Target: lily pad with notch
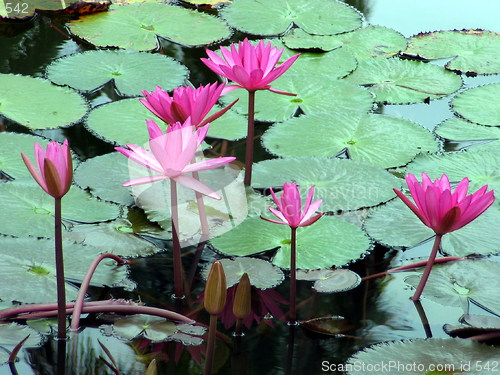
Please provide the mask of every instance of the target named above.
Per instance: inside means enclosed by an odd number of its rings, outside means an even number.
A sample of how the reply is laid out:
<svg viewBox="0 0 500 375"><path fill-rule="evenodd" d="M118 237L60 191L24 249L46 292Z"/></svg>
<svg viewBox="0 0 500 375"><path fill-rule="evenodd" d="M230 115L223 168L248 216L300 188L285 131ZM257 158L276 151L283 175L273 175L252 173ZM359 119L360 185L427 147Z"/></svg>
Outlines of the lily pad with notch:
<svg viewBox="0 0 500 375"><path fill-rule="evenodd" d="M392 188L401 188L401 181L388 172L381 168L368 163L336 158L316 157L287 157L289 158L267 160L254 164L252 187L257 188L282 187L284 182L296 182L303 197L311 186L315 186L315 199L323 199L321 211L354 210L364 207L371 207L392 199L395 195Z"/></svg>
<svg viewBox="0 0 500 375"><path fill-rule="evenodd" d="M284 122L275 124L267 130L262 138L263 145L272 153L280 157L303 156L310 156L333 157L347 149L349 157L353 160L367 162L386 168L405 165L421 152L435 152L439 150L439 146L434 136L424 128L414 123L404 119L375 114L342 114L333 116L328 114L320 115L307 115L294 118ZM301 143L297 143L297 139L301 139ZM307 133L307 138L303 135Z"/></svg>
<svg viewBox="0 0 500 375"><path fill-rule="evenodd" d="M69 88L56 86L44 79L12 74L0 74L0 87L2 87L0 94L0 114L7 118L32 129L50 129L60 127L65 127L78 123L86 113L88 109L86 100L73 90Z"/></svg>
<svg viewBox="0 0 500 375"><path fill-rule="evenodd" d="M91 16L84 16L70 22L67 26L74 35L97 46L108 47L116 47L140 51L148 51L158 48L157 36L185 46L197 46L206 45L221 41L229 37L231 32L225 24L219 19L204 13L171 5L156 3L142 3L119 6L113 4L107 12Z"/></svg>
<svg viewBox="0 0 500 375"><path fill-rule="evenodd" d="M438 66L421 62L408 60L403 60L396 58L388 59L365 59L360 61L357 69L345 79L349 82L361 85L367 87L376 97L376 101L391 104L402 104L417 103L434 99L443 98L460 89L462 85L462 81L461 77L454 73L446 70Z"/></svg>
<svg viewBox="0 0 500 375"><path fill-rule="evenodd" d="M342 266L365 256L371 247L370 240L360 228L331 216L324 216L312 226L297 228L297 268L304 269L312 269L327 268L333 266ZM229 255L245 256L272 249L278 249L272 261L277 266L283 268L289 268L290 256L290 230L288 226L275 224L267 222L258 217L250 217L234 229L222 235L211 240L214 247L223 253Z"/></svg>
<svg viewBox="0 0 500 375"><path fill-rule="evenodd" d="M96 90L108 82L112 80L118 93L123 96L140 96L142 90L153 91L157 85L167 91L175 88L183 84L187 78L188 73L187 68L168 56L140 52L117 50L119 51L95 50L63 57L56 60L47 67L47 78L59 85L66 85L81 91L92 91Z"/></svg>
<svg viewBox="0 0 500 375"><path fill-rule="evenodd" d="M466 29L462 30L438 31L417 34L409 39L409 48L405 53L411 55L420 57L431 60L454 57L444 66L448 69L464 73L487 74L493 74L500 73L500 33L478 29Z"/></svg>
<svg viewBox="0 0 500 375"><path fill-rule="evenodd" d="M362 26L362 15L358 11L344 3L336 0L326 2L321 0L311 0L306 2L298 0L285 0L281 1L267 0L233 0L231 4L222 9L221 15L230 25L238 30L251 34L260 35L278 35L286 33L292 25L296 25L309 34L328 35L336 34L354 30ZM328 13L328 17L323 16Z"/></svg>

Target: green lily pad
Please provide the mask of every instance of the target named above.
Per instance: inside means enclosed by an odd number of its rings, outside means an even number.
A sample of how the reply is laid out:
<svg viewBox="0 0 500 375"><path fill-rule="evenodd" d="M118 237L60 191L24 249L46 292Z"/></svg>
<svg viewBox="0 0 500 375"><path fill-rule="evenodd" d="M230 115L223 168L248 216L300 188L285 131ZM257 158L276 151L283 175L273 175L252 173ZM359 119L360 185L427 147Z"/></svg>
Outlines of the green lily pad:
<svg viewBox="0 0 500 375"><path fill-rule="evenodd" d="M500 187L500 178L498 174L498 167L500 164L500 153L464 152L454 152L441 155L421 155L408 165L407 172L419 176L424 172L428 174L433 179L441 177L442 174L447 174L451 182L458 182L467 176L470 180L469 193L477 190L486 184L490 188L499 191Z"/></svg>
<svg viewBox="0 0 500 375"><path fill-rule="evenodd" d="M130 193L128 188L121 186L129 177L128 165L129 161L119 151L107 154L88 159L80 164L76 169L74 173L74 182L80 187L88 191L95 197L120 204L129 206L134 204L134 200Z"/></svg>
<svg viewBox="0 0 500 375"><path fill-rule="evenodd" d="M283 75L272 84L275 88L297 94L297 96L280 95L269 91L257 91L255 102L255 118L260 121L284 121L290 118L300 109L307 114L313 114L328 113L332 116L338 116L349 113L365 113L371 110L373 105L373 99L368 90L357 85L351 84L342 80L327 80L321 76L316 77L301 75ZM233 108L241 114L248 114L248 93L244 90L236 90L225 95L222 99L226 104L231 102L237 98L241 98Z"/></svg>
<svg viewBox="0 0 500 375"><path fill-rule="evenodd" d="M125 257L130 257L147 256L163 250L163 249L141 238L134 233L134 229L131 223L127 219L119 218L109 222L93 224L84 224L74 225L69 232L63 232L63 238L85 245L90 245L110 253Z"/></svg>
<svg viewBox="0 0 500 375"><path fill-rule="evenodd" d="M425 340L421 339L396 341L378 344L359 351L352 356L343 367L349 375L373 374L373 368L381 369L377 373L392 374L422 374L426 375L437 374L463 373L482 374L491 374L490 369L484 369L484 365L488 364L492 366L499 361L498 348L475 342L471 340L430 338Z"/></svg>
<svg viewBox="0 0 500 375"><path fill-rule="evenodd" d="M178 324L160 317L152 316L143 314L139 314L119 319L112 325L112 330L115 335L123 339L131 340L138 337L144 337L154 342L179 341L186 345L200 345L203 341L200 336L204 334L206 329L200 326L195 326L188 324Z"/></svg>
<svg viewBox="0 0 500 375"><path fill-rule="evenodd" d="M30 177L31 175L21 157L21 152L24 152L28 155L33 155L34 143L37 142L45 149L48 143L46 139L36 136L25 134L21 134L9 132L0 132L0 170L4 173L13 178L19 178Z"/></svg>
<svg viewBox="0 0 500 375"><path fill-rule="evenodd" d="M79 121L87 112L87 104L85 100L72 89L65 87L59 87L51 84L48 80L19 75L9 74L0 74L0 87L2 87L0 94L0 114L20 124L28 127L32 129L45 129L69 126Z"/></svg>
<svg viewBox="0 0 500 375"><path fill-rule="evenodd" d="M426 59L454 58L444 66L448 69L458 71L462 73L491 74L500 73L500 33L496 33L491 31L470 29L468 30L463 30L441 31L418 34L409 39L409 47L406 53L410 55L420 56Z"/></svg>
<svg viewBox="0 0 500 375"><path fill-rule="evenodd" d="M346 150L352 160L368 162L386 168L404 165L413 159L420 152L435 152L439 150L439 146L432 133L420 126L405 119L375 114L355 114L336 116L324 115L297 116L283 123L277 123L266 131L262 139L264 146L272 153L281 157L300 156L311 156L332 157Z"/></svg>
<svg viewBox="0 0 500 375"><path fill-rule="evenodd" d="M362 23L361 14L351 7L342 2L334 0L326 2L319 0L304 1L296 0L284 0L279 2L271 0L233 0L231 4L221 10L221 16L234 28L247 33L259 35L277 35L285 33L293 23L310 34L328 35L351 31L360 27Z"/></svg>
<svg viewBox="0 0 500 375"><path fill-rule="evenodd" d="M224 270L226 278L226 285L228 289L240 282L241 277L245 272L249 276L250 284L262 290L275 287L280 284L284 279L284 275L282 271L267 261L261 259L248 257L238 257L230 259L225 258L220 260ZM202 277L207 281L212 263L210 263L202 270Z"/></svg>
<svg viewBox="0 0 500 375"><path fill-rule="evenodd" d="M395 58L389 59L367 59L359 61L359 66L353 73L346 78L347 81L368 87L372 93L376 96L376 101L393 104L416 103L431 99L435 99L444 97L458 90L462 85L462 79L456 74L446 70L438 66L410 60L402 60Z"/></svg>
<svg viewBox="0 0 500 375"><path fill-rule="evenodd" d="M84 16L67 24L71 32L80 38L98 46L108 47L112 46L141 51L152 50L158 47L157 36L161 37L182 45L191 46L201 46L221 41L229 37L230 31L222 21L207 14L170 5L154 3L143 3L121 6L113 5L105 12L90 16Z"/></svg>
<svg viewBox="0 0 500 375"><path fill-rule="evenodd" d="M434 232L423 224L401 200L397 199L373 211L371 215L365 220L365 229L371 237L385 245L392 246L411 247L434 236ZM485 255L500 252L497 235L491 228L496 227L500 217L500 211L494 207L490 207L487 211L466 226L456 231L447 234L443 237L441 249L444 253L453 256L465 256L476 253Z"/></svg>
<svg viewBox="0 0 500 375"><path fill-rule="evenodd" d="M252 185L257 188L282 187L284 182L296 182L303 197L311 186L315 184L315 199L323 199L320 211L354 210L364 207L375 206L394 197L393 188L401 187L401 181L383 169L370 164L343 159L312 157L290 157L290 158L267 160L254 164Z"/></svg>
<svg viewBox="0 0 500 375"><path fill-rule="evenodd" d="M56 302L56 275L54 249L54 240L27 238L1 238L0 255L0 280L4 286L0 292L0 299L35 303ZM63 242L65 275L68 281L81 283L91 263L102 251L97 248L76 244L69 242ZM92 285L100 286L105 285L112 286L121 283L129 285L133 284L127 277L127 270L125 266L117 267L115 261L107 260L101 262L92 279ZM79 289L72 284L66 282L66 300L75 300Z"/></svg>
<svg viewBox="0 0 500 375"><path fill-rule="evenodd" d="M341 266L365 256L371 245L369 239L360 228L330 216L324 216L313 225L297 229L297 268L306 269L312 269L327 268L333 266ZM289 268L290 256L290 227L267 222L256 216L248 219L231 231L210 241L217 250L229 255L245 256L272 249L279 248L272 261L277 266L283 268Z"/></svg>
<svg viewBox="0 0 500 375"><path fill-rule="evenodd" d="M500 287L500 282L496 276L500 270L500 263L486 260L467 260L459 262L453 262L449 264L438 265L434 266L423 292L423 296L445 306L467 306L468 299L472 299L479 304L486 307L491 310L500 313L500 303L497 297L497 292ZM411 275L405 278L405 282L415 288L419 284L423 270L416 275Z"/></svg>
<svg viewBox="0 0 500 375"><path fill-rule="evenodd" d="M14 347L18 344L23 340L26 339L21 347L36 347L41 346L42 342L42 338L40 334L32 328L22 325L15 323L7 323L3 324L0 324L0 346L10 346ZM0 350L0 364L7 362L9 358L9 353L3 350Z"/></svg>
<svg viewBox="0 0 500 375"><path fill-rule="evenodd" d="M187 68L171 58L163 55L128 51L121 51L97 50L72 55L60 58L47 67L47 78L59 85L66 85L82 91L94 91L112 79L119 94L123 96L140 96L142 90L153 91L157 85L167 91L175 88L183 84L188 76Z"/></svg>
<svg viewBox="0 0 500 375"><path fill-rule="evenodd" d="M230 110L220 117L216 121L211 122L209 130L207 136L214 138L230 140L237 140L246 137L247 133L247 118L238 114L234 111ZM217 105L210 111L209 116L223 108Z"/></svg>
<svg viewBox="0 0 500 375"><path fill-rule="evenodd" d="M297 280L306 280L315 281L313 288L317 291L323 293L333 293L344 292L356 288L361 282L361 277L356 273L347 269L323 269L319 270L306 271L300 270L297 273Z"/></svg>
<svg viewBox="0 0 500 375"><path fill-rule="evenodd" d="M407 42L405 37L396 31L382 26L369 25L369 26L347 33L332 36L320 35L310 35L300 29L294 29L289 33L283 37L283 42L288 48L297 49L319 49L325 51L333 50L340 47L352 53L357 59L376 58L380 57L385 58L395 55L406 49Z"/></svg>
<svg viewBox="0 0 500 375"><path fill-rule="evenodd" d="M0 216L0 232L7 235L22 236L52 237L54 233L54 199L46 193L33 180L17 180L13 182L0 184L0 197L3 215ZM83 222L94 222L111 220L116 218L120 211L119 206L93 199L85 192L73 186L62 200L62 219Z"/></svg>
<svg viewBox="0 0 500 375"><path fill-rule="evenodd" d="M500 128L496 127L484 126L473 123L457 117L452 117L439 125L434 131L439 136L447 139L459 141L470 140L477 140L500 139Z"/></svg>
<svg viewBox="0 0 500 375"><path fill-rule="evenodd" d="M495 126L500 126L500 104L497 99L500 94L500 82L486 85L473 88L465 91L454 97L451 102L453 110L459 115L471 121L482 125Z"/></svg>

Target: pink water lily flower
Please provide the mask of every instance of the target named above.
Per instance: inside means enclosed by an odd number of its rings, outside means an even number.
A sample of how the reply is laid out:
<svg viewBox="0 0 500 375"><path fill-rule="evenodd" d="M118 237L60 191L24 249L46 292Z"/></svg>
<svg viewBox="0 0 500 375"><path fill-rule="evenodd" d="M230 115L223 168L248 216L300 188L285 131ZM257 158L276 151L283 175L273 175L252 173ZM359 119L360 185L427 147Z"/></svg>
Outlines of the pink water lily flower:
<svg viewBox="0 0 500 375"><path fill-rule="evenodd" d="M68 191L72 183L73 173L72 160L67 139L62 145L52 140L47 146L46 152L39 143L35 143L34 148L35 157L38 170L34 166L31 161L24 152L21 153L23 160L32 176L44 191L56 199L62 198Z"/></svg>
<svg viewBox="0 0 500 375"><path fill-rule="evenodd" d="M169 126L164 134L154 120L147 120L148 129L150 137L149 143L150 151L134 144L127 144L128 148L116 147L115 149L130 159L160 174L142 177L125 182L122 186L131 186L155 182L169 178L184 186L216 199L222 198L211 189L187 173L217 168L233 161L236 157L224 157L204 160L199 162L192 163L195 157L196 151L203 141L209 128L209 124L197 129L193 126L189 118L183 123L177 122Z"/></svg>
<svg viewBox="0 0 500 375"><path fill-rule="evenodd" d="M205 50L209 58L202 58L203 63L213 71L218 74L238 84L229 86L224 90L224 94L236 88L243 88L249 91L268 90L281 94L290 95L294 95L271 87L270 83L286 72L301 54L294 55L278 66L276 66L284 50L276 47L272 47L269 41L266 45L262 39L256 46L252 45L246 38L235 46L234 42L229 48L221 47L220 49L222 57L210 50Z"/></svg>
<svg viewBox="0 0 500 375"><path fill-rule="evenodd" d="M215 83L196 88L188 87L179 87L174 90L171 97L168 92L163 91L161 87L157 86L154 92L141 91L145 98L140 100L150 111L167 124L172 124L176 122L184 123L189 116L192 124L197 127L201 127L223 115L228 110L232 107L236 101L206 119L205 118L219 99L226 84L219 84Z"/></svg>
<svg viewBox="0 0 500 375"><path fill-rule="evenodd" d="M317 221L324 214L322 213L314 215L323 201L321 199L311 203L314 193L314 186L310 187L303 210L302 208L301 197L297 185L294 183L284 183L284 184L282 193L279 200L271 188L270 191L277 208L269 207L269 209L279 220L269 219L261 216L262 219L275 223L287 225L293 228L308 226Z"/></svg>
<svg viewBox="0 0 500 375"><path fill-rule="evenodd" d="M394 191L425 225L432 229L437 234L442 235L456 230L461 228L482 214L493 202L495 198L493 190L487 192L488 187L486 184L473 194L467 195L469 182L468 178L463 178L452 193L449 180L446 174L432 182L427 174L422 173L422 183L419 183L413 174L408 174L406 181L414 202L413 202L400 191L394 188Z"/></svg>

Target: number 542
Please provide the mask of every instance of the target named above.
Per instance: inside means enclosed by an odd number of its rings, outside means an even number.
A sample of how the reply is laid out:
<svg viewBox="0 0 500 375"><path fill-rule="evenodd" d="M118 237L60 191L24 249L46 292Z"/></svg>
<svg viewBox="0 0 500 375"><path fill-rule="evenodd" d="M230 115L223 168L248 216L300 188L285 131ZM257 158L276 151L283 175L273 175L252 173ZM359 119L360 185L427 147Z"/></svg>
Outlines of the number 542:
<svg viewBox="0 0 500 375"><path fill-rule="evenodd" d="M28 14L28 3L13 3L7 2L9 3L5 3L5 11L6 9L7 13L11 13L13 12L19 14Z"/></svg>

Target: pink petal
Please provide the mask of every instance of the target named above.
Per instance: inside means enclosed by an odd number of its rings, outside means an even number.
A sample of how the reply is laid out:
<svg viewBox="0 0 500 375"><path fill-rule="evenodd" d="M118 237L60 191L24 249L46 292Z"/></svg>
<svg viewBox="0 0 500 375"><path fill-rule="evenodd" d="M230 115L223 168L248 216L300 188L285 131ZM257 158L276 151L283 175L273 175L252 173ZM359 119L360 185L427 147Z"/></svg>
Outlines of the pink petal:
<svg viewBox="0 0 500 375"><path fill-rule="evenodd" d="M288 225L290 225L290 223L287 219L283 214L282 212L277 210L272 207L268 207L269 211L274 214L274 215L280 219L285 223Z"/></svg>
<svg viewBox="0 0 500 375"><path fill-rule="evenodd" d="M210 159L206 159L200 162L195 163L187 165L183 170L183 173L187 173L191 172L200 171L218 168L235 160L235 157L219 157L221 158Z"/></svg>
<svg viewBox="0 0 500 375"><path fill-rule="evenodd" d="M301 222L300 227L303 227L311 225L321 218L324 214L325 213L321 213L314 216L313 216L304 222Z"/></svg>
<svg viewBox="0 0 500 375"><path fill-rule="evenodd" d="M279 221L272 219L266 218L262 216L259 217L262 217L260 218L269 222L280 224L286 225L290 225L286 222Z"/></svg>
<svg viewBox="0 0 500 375"><path fill-rule="evenodd" d="M419 210L417 206L406 197L402 192L398 190L393 188L393 190L400 199L411 209L414 213L425 225L430 227L430 222L424 214Z"/></svg>
<svg viewBox="0 0 500 375"><path fill-rule="evenodd" d="M144 184L151 183L162 180L167 179L168 177L164 175L154 175L152 176L148 176L135 179L126 182L121 185L125 187L139 185Z"/></svg>

